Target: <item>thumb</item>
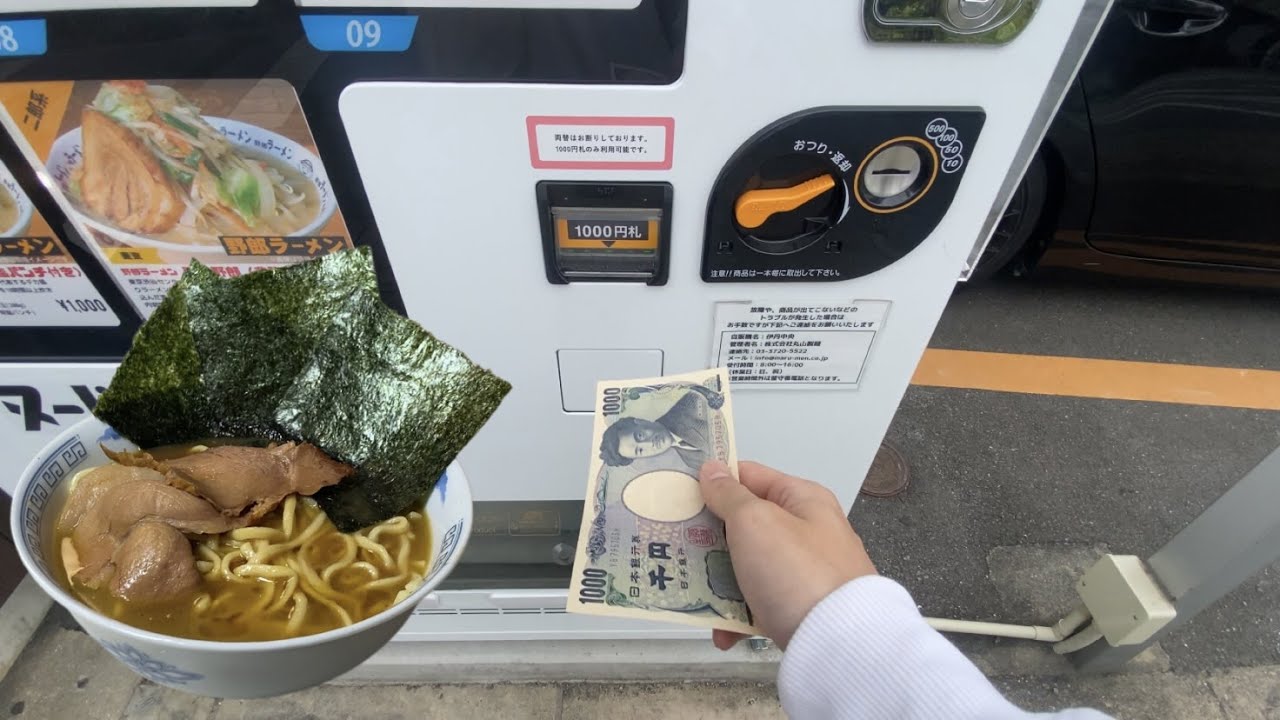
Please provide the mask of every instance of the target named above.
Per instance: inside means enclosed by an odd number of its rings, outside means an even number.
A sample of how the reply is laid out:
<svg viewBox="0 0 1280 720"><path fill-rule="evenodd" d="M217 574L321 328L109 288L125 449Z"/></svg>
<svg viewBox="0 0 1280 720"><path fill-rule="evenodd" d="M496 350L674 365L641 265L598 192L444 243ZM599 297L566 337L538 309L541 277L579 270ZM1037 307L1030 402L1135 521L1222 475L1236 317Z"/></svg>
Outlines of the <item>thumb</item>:
<svg viewBox="0 0 1280 720"><path fill-rule="evenodd" d="M704 501L714 514L726 521L746 506L754 502L762 502L733 476L727 465L719 461L709 461L702 466L699 476L699 483Z"/></svg>

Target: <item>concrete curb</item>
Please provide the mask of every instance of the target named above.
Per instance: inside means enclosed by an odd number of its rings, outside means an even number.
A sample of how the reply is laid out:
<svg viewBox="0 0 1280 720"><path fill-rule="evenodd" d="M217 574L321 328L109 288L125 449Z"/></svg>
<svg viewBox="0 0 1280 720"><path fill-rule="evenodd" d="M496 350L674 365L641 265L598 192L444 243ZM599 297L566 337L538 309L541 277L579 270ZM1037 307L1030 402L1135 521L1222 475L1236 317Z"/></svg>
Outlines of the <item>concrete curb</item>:
<svg viewBox="0 0 1280 720"><path fill-rule="evenodd" d="M52 601L30 576L26 576L0 608L0 680L4 679L10 669L26 647L51 607Z"/></svg>

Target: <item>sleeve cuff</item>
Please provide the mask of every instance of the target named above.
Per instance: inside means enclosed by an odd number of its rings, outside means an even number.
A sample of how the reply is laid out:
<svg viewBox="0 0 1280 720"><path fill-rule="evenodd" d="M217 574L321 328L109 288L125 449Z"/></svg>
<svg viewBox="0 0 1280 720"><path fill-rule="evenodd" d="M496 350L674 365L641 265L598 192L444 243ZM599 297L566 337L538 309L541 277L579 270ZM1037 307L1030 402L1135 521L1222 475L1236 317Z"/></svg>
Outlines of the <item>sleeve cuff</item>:
<svg viewBox="0 0 1280 720"><path fill-rule="evenodd" d="M880 576L867 576L847 583L819 603L802 622L786 650L778 678L779 696L788 716L810 720L826 718L1021 718L1029 716L1008 702L964 655L926 623L908 592L897 583Z"/></svg>

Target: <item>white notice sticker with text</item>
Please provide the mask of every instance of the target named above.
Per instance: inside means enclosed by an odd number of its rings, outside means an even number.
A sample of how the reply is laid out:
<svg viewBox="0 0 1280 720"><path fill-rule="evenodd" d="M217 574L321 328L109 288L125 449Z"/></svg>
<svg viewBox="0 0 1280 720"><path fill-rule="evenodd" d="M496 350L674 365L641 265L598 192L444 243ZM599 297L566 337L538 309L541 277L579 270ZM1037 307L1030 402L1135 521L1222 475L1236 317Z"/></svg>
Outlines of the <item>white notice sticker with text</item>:
<svg viewBox="0 0 1280 720"><path fill-rule="evenodd" d="M526 121L532 166L539 169L608 169L671 170L674 138L674 119L667 117L603 117L529 116Z"/></svg>
<svg viewBox="0 0 1280 720"><path fill-rule="evenodd" d="M890 305L889 301L857 300L858 301L797 304L788 302L724 302L715 304L712 365L728 368L733 388L764 388L795 389L799 387L856 389L859 385L867 359L877 333L882 327Z"/></svg>

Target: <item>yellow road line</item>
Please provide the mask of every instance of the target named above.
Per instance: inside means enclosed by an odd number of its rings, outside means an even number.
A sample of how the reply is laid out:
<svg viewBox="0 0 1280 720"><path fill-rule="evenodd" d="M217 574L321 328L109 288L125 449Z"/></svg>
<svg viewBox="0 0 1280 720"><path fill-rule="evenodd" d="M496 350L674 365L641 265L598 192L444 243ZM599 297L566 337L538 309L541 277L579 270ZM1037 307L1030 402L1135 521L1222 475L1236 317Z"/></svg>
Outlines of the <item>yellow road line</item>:
<svg viewBox="0 0 1280 720"><path fill-rule="evenodd" d="M1279 371L1158 363L936 349L928 349L924 355L911 382L916 385L938 387L976 389L1031 394L1142 401L1271 410L1280 410L1280 375Z"/></svg>

